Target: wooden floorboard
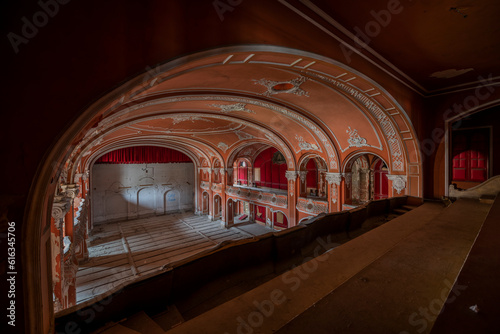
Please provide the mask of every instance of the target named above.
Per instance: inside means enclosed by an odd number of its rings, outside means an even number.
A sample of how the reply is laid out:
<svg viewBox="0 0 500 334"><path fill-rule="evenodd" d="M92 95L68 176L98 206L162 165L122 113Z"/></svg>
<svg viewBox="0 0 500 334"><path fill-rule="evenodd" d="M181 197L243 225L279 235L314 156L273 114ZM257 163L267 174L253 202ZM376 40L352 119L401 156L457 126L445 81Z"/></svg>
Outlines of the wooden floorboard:
<svg viewBox="0 0 500 334"><path fill-rule="evenodd" d="M160 271L163 267L211 248L226 240L240 240L249 236L234 229L228 230L220 227L220 221L214 222L203 216L196 216L191 213L181 213L108 223L101 223L95 226L90 236L89 250L90 258L88 262L80 266L77 275L77 303L87 301L119 286L130 283L145 275Z"/></svg>

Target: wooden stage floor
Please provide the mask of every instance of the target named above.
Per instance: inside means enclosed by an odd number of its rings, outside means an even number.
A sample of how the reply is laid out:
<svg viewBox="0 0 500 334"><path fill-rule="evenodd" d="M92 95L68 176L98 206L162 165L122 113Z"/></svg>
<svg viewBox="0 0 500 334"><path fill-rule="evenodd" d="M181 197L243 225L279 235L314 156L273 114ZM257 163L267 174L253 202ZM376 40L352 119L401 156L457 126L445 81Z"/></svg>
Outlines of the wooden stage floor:
<svg viewBox="0 0 500 334"><path fill-rule="evenodd" d="M247 231L243 228L234 227L230 229L221 228L220 221L212 222L205 216L197 216L190 212L111 223L103 223L95 226L91 233L89 245L89 261L79 267L76 280L77 298L77 305L90 300L102 294L138 280L143 276L152 274L156 271L161 271L162 267L213 247L226 240L237 240L252 237L254 231ZM266 228L261 225L259 231L265 232Z"/></svg>

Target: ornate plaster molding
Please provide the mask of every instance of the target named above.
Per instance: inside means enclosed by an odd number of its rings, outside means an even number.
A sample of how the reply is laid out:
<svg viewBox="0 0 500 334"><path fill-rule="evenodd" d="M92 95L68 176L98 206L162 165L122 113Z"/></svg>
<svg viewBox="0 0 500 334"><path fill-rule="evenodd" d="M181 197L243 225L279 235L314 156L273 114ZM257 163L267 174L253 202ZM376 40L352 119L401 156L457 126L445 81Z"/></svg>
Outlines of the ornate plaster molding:
<svg viewBox="0 0 500 334"><path fill-rule="evenodd" d="M329 172L325 173L325 179L330 185L334 184L338 186L340 185L342 178L342 174L340 173L327 173Z"/></svg>
<svg viewBox="0 0 500 334"><path fill-rule="evenodd" d="M66 187L65 192L66 196L71 198L73 199L77 197L79 193L79 185L77 184L67 184Z"/></svg>
<svg viewBox="0 0 500 334"><path fill-rule="evenodd" d="M202 121L212 123L214 123L214 121L198 116L172 116L169 118L171 118L173 122L171 123L174 125L178 124L182 122L190 121L193 123L196 121Z"/></svg>
<svg viewBox="0 0 500 334"><path fill-rule="evenodd" d="M222 142L219 142L217 146L219 148L225 153L226 153L226 152L229 147L226 143Z"/></svg>
<svg viewBox="0 0 500 334"><path fill-rule="evenodd" d="M350 188L352 179L352 173L343 173L343 176L345 180L347 188Z"/></svg>
<svg viewBox="0 0 500 334"><path fill-rule="evenodd" d="M389 149L392 159L392 170L397 171L404 171L404 159L402 145L395 127L389 118L376 103L364 93L344 82L314 72L308 71L308 75L330 83L347 93L364 105L367 110L373 115L378 122L389 143Z"/></svg>
<svg viewBox="0 0 500 334"><path fill-rule="evenodd" d="M298 175L298 172L296 171L286 171L285 176L286 177L288 181L295 181Z"/></svg>
<svg viewBox="0 0 500 334"><path fill-rule="evenodd" d="M255 111L246 108L246 104L244 103L237 103L233 104L226 104L228 105L220 104L209 104L208 106L216 108L220 108L220 112L225 113L229 113L235 111L240 111L248 113L254 113L255 115Z"/></svg>
<svg viewBox="0 0 500 334"><path fill-rule="evenodd" d="M237 135L239 140L253 139L254 137L254 136L245 132L240 130L237 130L233 132Z"/></svg>
<svg viewBox="0 0 500 334"><path fill-rule="evenodd" d="M303 182L307 179L306 178L308 171L299 171L298 174L299 172L299 177L302 182Z"/></svg>
<svg viewBox="0 0 500 334"><path fill-rule="evenodd" d="M324 212L324 213L328 212L328 203L324 201L314 201L311 199L299 198L296 207L296 209L302 212L310 214L319 214Z"/></svg>
<svg viewBox="0 0 500 334"><path fill-rule="evenodd" d="M305 141L301 135L300 137L297 133L295 136L295 138L298 142L299 148L300 148L299 152L304 151L319 151L319 146L314 143L310 143Z"/></svg>
<svg viewBox="0 0 500 334"><path fill-rule="evenodd" d="M349 147L358 147L369 146L366 139L361 137L358 133L357 129L353 129L349 126L347 131L345 132L349 134L348 144L349 142Z"/></svg>
<svg viewBox="0 0 500 334"><path fill-rule="evenodd" d="M263 78L259 80L253 80L255 84L261 85L267 88L267 89L262 95L270 97L272 95L283 93L288 94L294 94L300 96L305 96L309 97L309 93L299 87L308 79L303 76L298 76L300 77L287 81L274 81Z"/></svg>
<svg viewBox="0 0 500 334"><path fill-rule="evenodd" d="M407 178L407 176L405 175L390 175L388 174L387 176L390 181L391 179L393 188L394 189L397 191L397 194L400 194L402 190L406 188Z"/></svg>
<svg viewBox="0 0 500 334"><path fill-rule="evenodd" d="M71 206L70 207L70 203L68 199L63 199L61 200L53 203L52 209L52 213L51 214L55 221L58 222L62 221L69 210ZM59 224L55 224L57 228L60 228Z"/></svg>

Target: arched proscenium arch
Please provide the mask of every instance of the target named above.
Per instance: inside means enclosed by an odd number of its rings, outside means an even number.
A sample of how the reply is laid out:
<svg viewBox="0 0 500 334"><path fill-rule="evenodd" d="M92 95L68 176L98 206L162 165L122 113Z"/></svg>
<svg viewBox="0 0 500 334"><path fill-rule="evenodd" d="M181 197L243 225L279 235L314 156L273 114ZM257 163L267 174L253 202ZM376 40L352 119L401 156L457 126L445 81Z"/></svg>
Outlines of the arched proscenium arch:
<svg viewBox="0 0 500 334"><path fill-rule="evenodd" d="M250 45L221 48L183 57L159 66L154 71L159 74L153 77L150 72L141 74L96 101L71 124L47 154L45 162L39 166L36 177L28 195L23 224L21 259L24 275L25 307L25 314L30 332L36 332L39 326L44 320L53 316L50 278L42 275L41 263L46 261L44 255L47 242L50 242L50 226L53 197L56 191L57 181L69 158L85 146L93 144L101 130L113 121L112 117L114 113L134 104L134 99L144 92L182 72L194 71L193 67L189 68L185 65L201 59L212 60L214 66L239 64L244 64L236 57L232 57L236 53L245 59L254 54L261 53L259 61L250 60L245 64L262 64L267 67L271 63L265 57L274 54L283 55L283 63L272 62L273 68L281 67L312 78L318 73L323 76L316 79L328 82L334 88L342 90L380 122L379 126L386 129L384 133L391 137L385 139L390 146L396 141L404 151L406 173L416 181L409 184L411 195L421 196L422 173L419 143L407 114L395 99L379 85L360 73L334 60L315 54L293 49L264 45ZM331 73L315 72L315 64L320 62L334 68ZM246 101L242 98L226 98L218 100L233 103ZM363 85L356 86L353 77L365 84L364 89L358 88ZM264 103L262 99L252 99L257 104L269 103L267 97ZM346 74L342 78L334 75L339 69ZM391 126L398 138L394 138L394 133L388 131ZM208 61L202 65L206 68L211 66ZM303 63L312 64L305 68ZM326 144L331 140L326 136ZM365 92L370 89L370 96ZM318 137L321 143L323 138Z"/></svg>
<svg viewBox="0 0 500 334"><path fill-rule="evenodd" d="M241 118L237 118L231 115L219 114L211 114L195 112L186 113L186 110L174 110L167 110L164 114L158 115L148 115L146 114L138 120L131 122L125 122L117 127L113 126L112 130L108 122L97 130L97 134L101 139L104 133L127 127L137 123L152 120L173 117L202 117L219 119L229 121L233 121L258 130L264 133L268 137L269 142L280 147L280 149L287 159L288 166L291 170L295 166L294 155L288 144L277 134L266 128ZM160 105L177 102L180 99L187 101L185 98L178 98L160 99L154 102L146 103L137 105L124 110L117 114L113 118L118 120L122 116L133 110L137 110L155 104ZM192 101L205 100L207 97L199 97L194 99L188 99ZM212 95L208 100L215 99ZM221 155L219 154L219 158L224 161ZM212 147L216 152L218 150Z"/></svg>
<svg viewBox="0 0 500 334"><path fill-rule="evenodd" d="M189 157L192 161L194 165L194 170L196 171L200 165L200 160L192 151L187 148L180 145L176 145L172 143L159 141L160 140L147 140L147 138L142 138L138 140L116 142L111 145L106 146L94 152L85 162L85 170L92 172L92 168L97 160L103 155L118 149L129 147L138 146L151 146L167 148L173 149L183 153ZM194 195L194 207L197 208L198 206L198 196ZM90 187L88 188L93 189L93 179L90 174L89 181ZM198 173L194 173L195 184L198 184ZM93 215L89 215L89 219L93 219ZM92 220L89 226L93 225Z"/></svg>
<svg viewBox="0 0 500 334"><path fill-rule="evenodd" d="M98 151L102 152L103 148L114 147L116 149L131 146L129 143L136 143L132 145L143 145L142 142L145 144L149 143L153 143L153 146L162 146L166 144L172 145L168 148L173 148L187 154L186 152L192 152L196 153L192 158L193 162L198 162L201 166L201 158L204 157L208 161L212 161L207 153L210 152L213 156L217 157L220 161L224 161L222 155L214 148L206 144L185 137L181 143L178 138L179 137L164 135L159 136L155 135L138 137L130 135L129 136L118 139L97 149ZM90 146L83 149L79 154L75 155L73 159L77 162L86 160L85 164L88 165L89 158L84 159L86 154L100 145L88 145ZM101 133L96 140L97 142L101 142L107 133ZM128 123L113 129L113 131L127 127L134 123ZM77 163L72 163L71 175L74 173L77 167ZM197 147L201 145L201 149ZM94 152L91 156L95 156Z"/></svg>
<svg viewBox="0 0 500 334"><path fill-rule="evenodd" d="M110 116L110 120L98 126L95 132L98 134L106 130L110 127L113 120L118 120L124 117L128 113L152 106L167 108L164 114L152 116L143 115L141 121L149 119L162 118L174 116L187 116L210 117L228 120L233 119L239 123L255 128L258 128L267 135L269 140L279 146L287 158L292 162L294 155L290 149L291 143L286 143L286 138L281 139L283 134L279 133L274 133L275 129L270 128L269 126L257 125L248 120L248 118L230 116L223 112L213 110L214 106L208 102L212 101L253 105L269 110L300 124L317 138L319 143L323 146L326 152L330 169L337 169L339 160L337 149L325 131L304 115L280 104L253 98L244 97L228 96L222 94L214 95L203 95L178 96L163 98L157 98L152 101L138 103L134 105L123 109ZM205 109L203 113L191 112L185 114L186 110L168 109L168 105L181 102L197 102L199 101L207 101L207 105L213 109Z"/></svg>

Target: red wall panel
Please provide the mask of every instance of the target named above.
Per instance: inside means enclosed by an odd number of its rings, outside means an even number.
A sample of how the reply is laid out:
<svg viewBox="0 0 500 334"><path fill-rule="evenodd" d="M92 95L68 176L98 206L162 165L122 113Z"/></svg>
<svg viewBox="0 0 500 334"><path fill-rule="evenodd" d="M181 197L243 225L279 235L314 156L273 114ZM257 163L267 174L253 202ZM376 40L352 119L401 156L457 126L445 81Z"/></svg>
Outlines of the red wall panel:
<svg viewBox="0 0 500 334"><path fill-rule="evenodd" d="M270 148L261 152L257 157L254 164L254 168L260 168L261 177L261 181L256 183L257 186L266 187L285 190L287 189L287 180L285 175L287 168L287 164L273 164L272 161L273 156L278 150L274 148Z"/></svg>

